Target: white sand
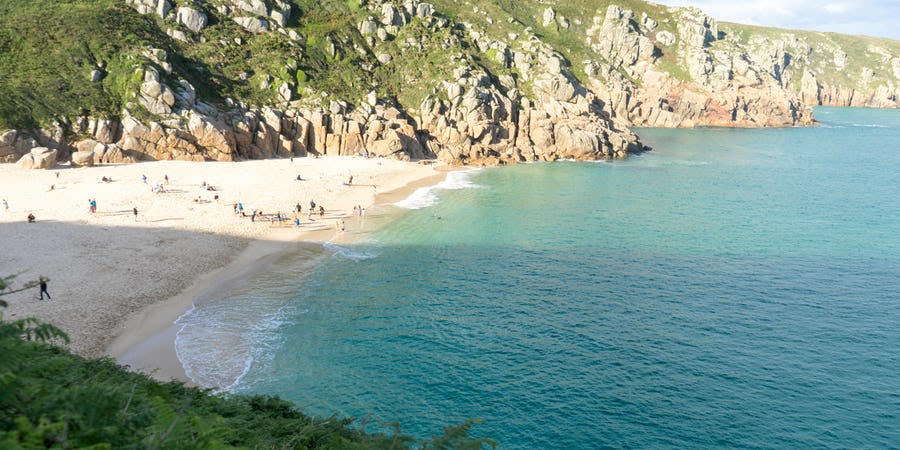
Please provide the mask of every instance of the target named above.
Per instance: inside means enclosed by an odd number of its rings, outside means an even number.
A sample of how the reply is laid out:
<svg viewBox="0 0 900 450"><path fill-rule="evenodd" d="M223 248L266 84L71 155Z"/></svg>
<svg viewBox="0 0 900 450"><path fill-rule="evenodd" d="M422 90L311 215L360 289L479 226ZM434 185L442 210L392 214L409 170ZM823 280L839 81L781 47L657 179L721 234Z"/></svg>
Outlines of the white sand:
<svg viewBox="0 0 900 450"><path fill-rule="evenodd" d="M160 378L184 378L165 333L172 333L169 324L190 305L195 297L223 287L222 283L239 276L272 253L289 247L299 240L327 240L336 237L336 219L353 214L353 205L371 206L379 195L444 175L434 166L389 160L346 157L265 160L228 163L170 161L54 170L21 170L10 164L0 165L0 197L10 204L7 212L0 201L0 276L17 274L13 287L42 276L49 277L48 290L54 299L38 301L38 288L4 297L10 305L5 314L7 319L35 316L61 327L72 338L71 351L92 357L108 354L120 357L131 352L129 363L143 370L161 369ZM298 230L290 223L253 222L232 212L234 202L242 202L247 214L258 208L268 215L279 211L291 217L296 204L301 203L303 224ZM326 208L326 218L308 222L306 218L310 199ZM166 193L153 193L150 186L163 182L165 174L170 178ZM97 199L98 211L90 214L88 199ZM215 192L202 189L203 181L215 187ZM28 213L35 214L36 223L26 223ZM343 185L352 173L353 186ZM137 221L131 210L138 208ZM106 175L113 182L100 181ZM306 181L296 181L298 173Z"/></svg>

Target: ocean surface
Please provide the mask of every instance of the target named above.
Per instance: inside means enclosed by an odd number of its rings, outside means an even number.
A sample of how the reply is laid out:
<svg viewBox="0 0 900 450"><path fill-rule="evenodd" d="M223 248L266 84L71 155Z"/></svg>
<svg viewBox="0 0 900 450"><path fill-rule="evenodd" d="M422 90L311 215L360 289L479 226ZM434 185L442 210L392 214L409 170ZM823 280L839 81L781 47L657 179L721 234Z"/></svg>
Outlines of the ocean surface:
<svg viewBox="0 0 900 450"><path fill-rule="evenodd" d="M276 394L293 401L308 414L358 417L367 430L381 430L398 421L404 432L424 439L468 418L482 419L471 434L493 438L505 449L684 448L900 448L900 111L817 108L818 127L786 129L635 129L653 151L618 162L530 164L452 173L440 186L422 189L400 203L377 208L346 222L359 243L285 256L225 298L211 301L184 314L176 346L189 375L199 383L235 392Z"/></svg>

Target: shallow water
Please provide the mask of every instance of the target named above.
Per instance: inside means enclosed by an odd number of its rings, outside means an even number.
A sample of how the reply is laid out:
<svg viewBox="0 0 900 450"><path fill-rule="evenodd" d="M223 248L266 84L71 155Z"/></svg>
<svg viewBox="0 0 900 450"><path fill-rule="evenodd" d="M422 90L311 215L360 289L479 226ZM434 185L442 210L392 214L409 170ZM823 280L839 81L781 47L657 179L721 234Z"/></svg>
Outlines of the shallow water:
<svg viewBox="0 0 900 450"><path fill-rule="evenodd" d="M393 218L350 247L331 246L315 269L287 259L252 284L256 289L196 309L185 317L177 345L195 380L241 392L280 394L312 414L364 416L369 429L398 420L406 432L424 438L467 418L483 418L472 434L491 436L505 448L685 447L884 448L900 443L900 111L818 108L819 128L635 130L655 151L620 162L532 164L455 174L437 189L419 191L398 206L381 211ZM236 344L251 358L230 358L241 367L221 367ZM354 218L347 223L352 233L363 225Z"/></svg>

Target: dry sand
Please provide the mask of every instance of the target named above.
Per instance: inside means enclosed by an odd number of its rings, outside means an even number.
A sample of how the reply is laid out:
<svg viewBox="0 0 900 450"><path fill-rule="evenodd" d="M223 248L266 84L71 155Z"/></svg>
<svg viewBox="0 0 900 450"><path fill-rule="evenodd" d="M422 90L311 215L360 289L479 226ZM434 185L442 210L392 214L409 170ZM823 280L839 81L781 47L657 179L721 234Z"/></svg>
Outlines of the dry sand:
<svg viewBox="0 0 900 450"><path fill-rule="evenodd" d="M4 297L9 303L6 319L34 316L61 327L72 339L69 349L88 357L111 355L134 368L154 373L160 379L186 379L174 353L172 322L198 299L213 298L233 282L266 265L280 251L310 251L300 241L323 241L340 237L335 225L337 219L353 214L353 205L371 206L377 195L426 183L436 183L444 174L440 167L389 160L346 157L265 160L227 163L169 161L41 171L20 169L10 164L0 165L0 197L9 203L9 211L0 203L0 276L17 275L12 288L42 276L49 277L48 290L54 299L39 301L37 288ZM233 203L241 201L247 214L258 208L268 215L280 212L292 218L296 203L302 204L301 228L289 223L254 222L233 213ZM310 199L326 208L325 218L306 221ZM97 213L89 213L89 199L97 199ZM167 191L154 194L151 188L160 182ZM25 222L29 212L36 216L36 223ZM214 187L214 191L203 189L203 182ZM343 184L353 175L353 186Z"/></svg>

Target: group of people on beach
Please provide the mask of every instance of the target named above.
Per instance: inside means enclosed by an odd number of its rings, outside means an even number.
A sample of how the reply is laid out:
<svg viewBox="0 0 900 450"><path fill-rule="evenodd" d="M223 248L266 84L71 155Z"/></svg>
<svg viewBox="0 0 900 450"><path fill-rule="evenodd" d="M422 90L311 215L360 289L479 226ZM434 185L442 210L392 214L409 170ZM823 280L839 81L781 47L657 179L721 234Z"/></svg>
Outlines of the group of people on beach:
<svg viewBox="0 0 900 450"><path fill-rule="evenodd" d="M264 220L268 217L270 223L281 223L285 221L291 221L296 228L302 225L301 216L304 209L299 201L296 205L294 214L285 214L281 212L265 216L262 210L254 209L250 215L251 221L255 222ZM307 221L314 221L314 216L318 215L320 220L325 218L325 209L323 205L317 204L314 200L310 200L307 212ZM162 182L156 182L151 185L151 192L160 193L166 192L166 187L170 182L168 174L164 174ZM233 202L233 214L247 217L244 204L240 202ZM88 198L89 208L89 213L93 214L97 212L98 205L97 198ZM205 191L218 191L218 189L205 181L200 184L201 189ZM355 205L352 210L359 216L363 216L365 209L360 205ZM139 214L137 206L133 206L131 212L136 223L138 220ZM343 220L337 220L335 227L344 232L345 225ZM150 184L147 174L141 174L140 179L143 184ZM2 207L9 212L9 204L6 199L2 199ZM102 176L101 181L107 183L113 182L112 177ZM350 174L345 185L352 185L354 177ZM28 222L33 222L37 219L31 213L27 216ZM203 203L202 197L198 196L193 202ZM296 180L305 180L299 174ZM218 200L220 195L216 194L214 199Z"/></svg>

